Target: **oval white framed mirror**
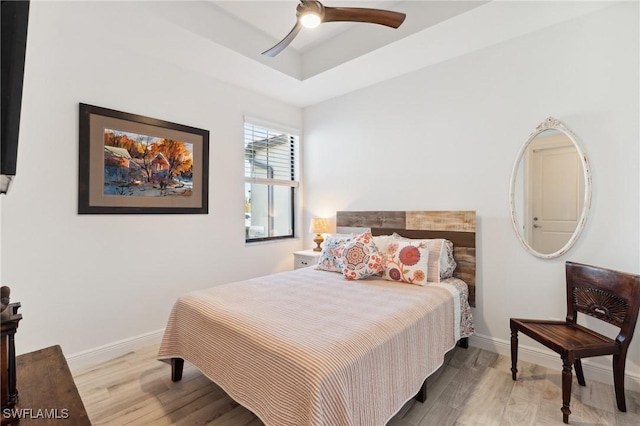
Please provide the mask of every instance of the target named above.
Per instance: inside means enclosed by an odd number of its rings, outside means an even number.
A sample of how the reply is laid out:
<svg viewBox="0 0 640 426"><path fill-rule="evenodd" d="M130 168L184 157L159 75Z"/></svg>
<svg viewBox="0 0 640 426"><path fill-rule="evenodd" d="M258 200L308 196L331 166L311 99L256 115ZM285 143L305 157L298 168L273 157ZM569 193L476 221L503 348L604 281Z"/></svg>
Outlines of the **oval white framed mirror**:
<svg viewBox="0 0 640 426"><path fill-rule="evenodd" d="M512 224L520 241L527 250L535 256L548 259L559 257L565 253L574 245L584 228L590 207L591 197L591 174L588 160L575 135L558 120L549 116L533 131L520 150L513 167L510 186L510 204Z"/></svg>

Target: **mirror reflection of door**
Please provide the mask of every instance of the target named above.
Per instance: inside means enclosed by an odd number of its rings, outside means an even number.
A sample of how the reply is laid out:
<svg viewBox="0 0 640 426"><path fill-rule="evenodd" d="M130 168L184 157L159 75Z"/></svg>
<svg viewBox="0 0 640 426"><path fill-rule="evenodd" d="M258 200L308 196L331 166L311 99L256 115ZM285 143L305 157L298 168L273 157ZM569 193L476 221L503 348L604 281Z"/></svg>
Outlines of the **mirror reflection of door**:
<svg viewBox="0 0 640 426"><path fill-rule="evenodd" d="M529 163L527 181L530 186L528 190L530 196L525 215L525 229L530 246L539 253L553 253L564 247L570 239L577 227L583 209L584 193L584 180L580 157L572 141L563 133L549 130L541 133L530 145L528 155Z"/></svg>
<svg viewBox="0 0 640 426"><path fill-rule="evenodd" d="M563 255L573 246L584 229L591 201L591 176L588 158L582 149L575 135L558 120L549 116L535 128L518 153L511 176L509 203L511 211L511 222L521 243L533 255L541 258L550 259Z"/></svg>

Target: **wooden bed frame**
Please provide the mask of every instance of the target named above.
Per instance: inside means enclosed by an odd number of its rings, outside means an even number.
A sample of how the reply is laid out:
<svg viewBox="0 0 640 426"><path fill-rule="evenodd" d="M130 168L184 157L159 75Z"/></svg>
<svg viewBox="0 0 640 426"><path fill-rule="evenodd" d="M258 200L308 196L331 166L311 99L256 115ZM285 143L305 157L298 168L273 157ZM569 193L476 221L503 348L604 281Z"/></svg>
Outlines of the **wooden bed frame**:
<svg viewBox="0 0 640 426"><path fill-rule="evenodd" d="M476 252L475 248L476 216L475 211L337 211L336 216L336 228L338 232L357 232L363 229L371 229L372 235L388 235L394 232L408 238L443 238L452 241L454 245L454 258L458 264L453 276L461 279L467 283L469 290L469 305L475 308L476 278ZM183 358L171 358L171 379L175 382L181 380L183 371L184 362ZM415 397L420 402L426 401L427 395L427 381L425 380L420 390ZM457 344L462 347L468 347L468 338L463 338Z"/></svg>

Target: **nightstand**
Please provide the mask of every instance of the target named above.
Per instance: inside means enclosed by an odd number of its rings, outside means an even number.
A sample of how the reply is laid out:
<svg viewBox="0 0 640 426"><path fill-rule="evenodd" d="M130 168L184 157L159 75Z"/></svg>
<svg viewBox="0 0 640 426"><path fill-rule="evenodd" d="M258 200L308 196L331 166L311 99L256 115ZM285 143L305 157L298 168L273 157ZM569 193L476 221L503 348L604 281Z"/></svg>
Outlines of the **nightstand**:
<svg viewBox="0 0 640 426"><path fill-rule="evenodd" d="M305 250L303 251L298 251L293 253L294 257L294 269L297 269L315 265L317 264L321 254L321 251Z"/></svg>

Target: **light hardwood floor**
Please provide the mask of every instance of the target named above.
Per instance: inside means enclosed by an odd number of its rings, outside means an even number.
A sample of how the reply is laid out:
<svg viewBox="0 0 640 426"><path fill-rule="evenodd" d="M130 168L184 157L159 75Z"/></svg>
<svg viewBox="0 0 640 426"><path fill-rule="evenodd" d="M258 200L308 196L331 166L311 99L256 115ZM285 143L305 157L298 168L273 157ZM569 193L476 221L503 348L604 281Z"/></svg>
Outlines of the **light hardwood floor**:
<svg viewBox="0 0 640 426"><path fill-rule="evenodd" d="M562 425L561 402L561 372L519 361L519 381L511 381L510 360L506 357L472 347L454 349L441 369L428 380L428 397L426 403L408 402L390 422L389 426L465 425ZM86 370L74 372L74 378L93 425L177 425L258 426L263 424L249 411L235 402L196 369L186 363L182 381L173 384L170 379L170 366L156 360L157 346L151 346ZM587 387L580 387L574 377L570 422L574 425L640 425L640 392L626 391L627 413L617 411L612 386L595 382L586 377Z"/></svg>

